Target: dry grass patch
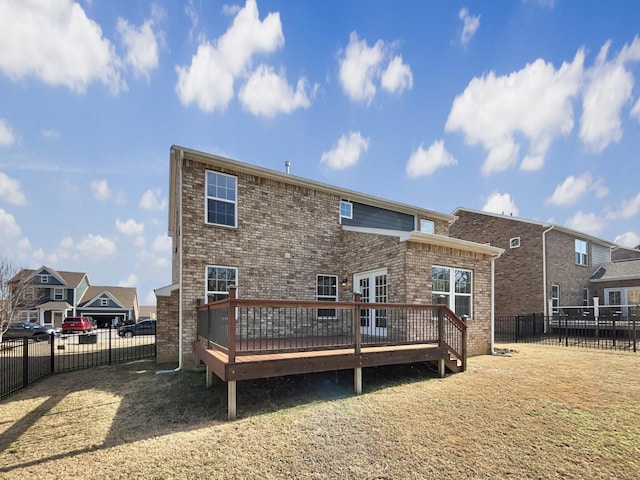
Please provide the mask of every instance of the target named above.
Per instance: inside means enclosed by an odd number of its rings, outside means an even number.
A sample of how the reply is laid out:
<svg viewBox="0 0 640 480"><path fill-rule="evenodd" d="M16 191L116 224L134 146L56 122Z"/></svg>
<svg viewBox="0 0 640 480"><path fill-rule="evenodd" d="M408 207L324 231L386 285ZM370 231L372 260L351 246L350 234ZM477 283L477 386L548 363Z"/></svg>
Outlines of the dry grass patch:
<svg viewBox="0 0 640 480"><path fill-rule="evenodd" d="M206 391L203 373L153 374L158 367L148 360L52 376L0 402L0 479L46 478L258 478L265 479L294 478L309 479L338 478L392 479L403 478L638 478L640 469L640 357L636 354L517 345L509 355L470 358L468 372L440 379L425 365L364 369L364 395L352 395L352 375L349 371L242 382L238 383L238 421L226 423L226 387L221 383Z"/></svg>

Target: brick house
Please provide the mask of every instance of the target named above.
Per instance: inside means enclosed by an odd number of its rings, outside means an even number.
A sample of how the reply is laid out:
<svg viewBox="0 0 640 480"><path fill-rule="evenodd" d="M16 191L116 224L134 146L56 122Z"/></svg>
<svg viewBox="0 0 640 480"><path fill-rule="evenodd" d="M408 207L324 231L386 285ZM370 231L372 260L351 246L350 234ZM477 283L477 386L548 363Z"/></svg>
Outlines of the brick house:
<svg viewBox="0 0 640 480"><path fill-rule="evenodd" d="M180 365L196 363L193 345L197 339L197 305L227 297L228 286L236 285L238 298L298 300L352 301L355 290L362 292L362 302L430 304L443 299L456 314L468 316L468 351L470 355L489 354L492 347L492 266L502 249L448 236L453 216L360 193L194 150L172 146L170 157L169 234L173 241L172 284L156 290L158 327L157 356L159 362L178 361Z"/></svg>
<svg viewBox="0 0 640 480"><path fill-rule="evenodd" d="M59 327L67 316L90 316L96 321L98 326L107 326L113 318L117 318L121 323L127 321L136 321L138 317L138 304L136 287L91 286L87 273L81 272L58 271L46 265L34 270L24 268L10 281L14 284L21 283L27 305L18 311L16 320L34 322Z"/></svg>
<svg viewBox="0 0 640 480"><path fill-rule="evenodd" d="M593 275L591 281L593 288L593 295L600 297L600 304L610 309L612 313L625 317L640 318L640 255L635 257L625 258L603 264ZM624 252L628 254L634 252Z"/></svg>
<svg viewBox="0 0 640 480"><path fill-rule="evenodd" d="M458 208L452 214L457 218L450 227L450 236L504 248L504 253L495 263L495 315L502 316L537 313L549 314L548 305L552 302L554 313L557 308L564 306L583 306L592 305L592 298L602 292L592 282L592 276L604 264L611 261L611 251L617 244L553 224L462 208Z"/></svg>

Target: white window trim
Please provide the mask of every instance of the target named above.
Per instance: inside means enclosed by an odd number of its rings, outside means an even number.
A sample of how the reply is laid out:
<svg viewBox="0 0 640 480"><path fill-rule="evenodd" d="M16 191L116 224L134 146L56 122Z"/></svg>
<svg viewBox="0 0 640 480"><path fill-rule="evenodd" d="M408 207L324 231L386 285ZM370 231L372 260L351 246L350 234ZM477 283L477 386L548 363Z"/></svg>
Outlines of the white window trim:
<svg viewBox="0 0 640 480"><path fill-rule="evenodd" d="M588 258L588 241L576 238L574 242L574 260L576 265L583 266L588 266L589 263ZM581 245L584 244L584 254L582 251L578 252L578 242L581 242ZM575 257L578 253L580 256L580 261L576 261ZM582 261L584 255L584 264Z"/></svg>
<svg viewBox="0 0 640 480"><path fill-rule="evenodd" d="M558 284L553 284L551 285L550 294L550 298L552 302L552 314L557 314L559 313L560 305L560 288ZM557 291L557 295L555 298L553 295L554 287L555 287ZM554 305L554 300L556 300L558 305Z"/></svg>
<svg viewBox="0 0 640 480"><path fill-rule="evenodd" d="M340 219L353 219L353 203L349 201L343 200L340 201L339 209L339 213ZM342 206L344 205L348 205L350 214L348 215L343 215L342 212Z"/></svg>
<svg viewBox="0 0 640 480"><path fill-rule="evenodd" d="M205 183L204 202L205 224L219 226L229 228L237 228L238 222L238 176L228 174L214 170L205 170ZM208 177L209 173L234 178L236 182L235 195L236 200L232 201L208 195ZM208 220L208 200L210 199L226 203L233 204L234 208L234 225L229 225L210 222Z"/></svg>
<svg viewBox="0 0 640 480"><path fill-rule="evenodd" d="M509 245L511 249L515 248L519 248L521 245L521 240L519 236L515 237L514 237L509 240Z"/></svg>
<svg viewBox="0 0 640 480"><path fill-rule="evenodd" d="M101 306L106 307L104 306L108 306L108 299L106 298L102 298L100 299L101 301Z"/></svg>
<svg viewBox="0 0 640 480"><path fill-rule="evenodd" d="M435 223L433 220L422 218L421 217L418 221L418 226L419 232L427 234L435 234ZM423 222L430 225L431 227L430 231L424 231L422 227Z"/></svg>
<svg viewBox="0 0 640 480"><path fill-rule="evenodd" d="M64 296L64 289L62 288L57 287L53 289L53 300L56 301L63 301L65 297ZM57 293L60 293L60 298L57 298Z"/></svg>
<svg viewBox="0 0 640 480"><path fill-rule="evenodd" d="M48 284L49 283L49 279L50 275L44 274L40 274L40 283L44 284Z"/></svg>
<svg viewBox="0 0 640 480"><path fill-rule="evenodd" d="M449 308L455 312L455 300L456 296L463 297L470 297L470 310L469 319L473 319L474 307L473 295L474 279L474 274L473 270L459 267L450 267L442 265L432 265L432 269L437 268L448 269L450 273L449 280L449 292L434 290L432 284L432 295L439 294L445 294L449 296ZM461 293L455 292L455 271L471 272L471 293Z"/></svg>
<svg viewBox="0 0 640 480"><path fill-rule="evenodd" d="M316 301L333 301L338 302L338 276L331 274L316 274ZM321 295L322 299L318 294L318 281L320 277L325 277L334 278L336 287L336 292L335 296L327 295ZM337 318L337 309L335 315L329 316L320 316L317 312L317 319L333 319ZM322 310L327 310L323 308Z"/></svg>
<svg viewBox="0 0 640 480"><path fill-rule="evenodd" d="M228 296L228 291L223 292L221 291L212 291L208 290L208 270L211 268L228 269L235 270L235 286L237 287L239 282L238 273L238 267L221 265L205 265L205 303L208 303L209 295L221 295L223 294ZM237 289L235 294L238 294Z"/></svg>

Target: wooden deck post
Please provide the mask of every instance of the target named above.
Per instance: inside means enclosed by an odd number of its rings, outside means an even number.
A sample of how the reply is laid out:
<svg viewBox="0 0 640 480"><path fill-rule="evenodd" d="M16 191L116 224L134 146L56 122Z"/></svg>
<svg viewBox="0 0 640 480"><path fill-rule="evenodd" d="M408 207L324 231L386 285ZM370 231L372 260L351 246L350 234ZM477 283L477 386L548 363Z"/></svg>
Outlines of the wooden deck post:
<svg viewBox="0 0 640 480"><path fill-rule="evenodd" d="M213 377L214 373L209 366L210 365L206 365L206 388L211 388L213 384Z"/></svg>
<svg viewBox="0 0 640 480"><path fill-rule="evenodd" d="M362 367L356 367L354 370L354 390L356 395L360 395L362 392Z"/></svg>
<svg viewBox="0 0 640 480"><path fill-rule="evenodd" d="M229 294L228 317L228 358L229 363L235 363L236 343L236 328L237 288L235 285L230 285L228 289Z"/></svg>
<svg viewBox="0 0 640 480"><path fill-rule="evenodd" d="M445 361L443 358L439 358L441 359L438 359L438 374L439 378L444 378L445 376Z"/></svg>
<svg viewBox="0 0 640 480"><path fill-rule="evenodd" d="M354 292L354 298L353 321L354 338L355 348L355 353L360 355L361 351L361 336L360 321L361 299L361 292Z"/></svg>
<svg viewBox="0 0 640 480"><path fill-rule="evenodd" d="M236 419L236 381L227 381L228 391L228 420L230 421Z"/></svg>

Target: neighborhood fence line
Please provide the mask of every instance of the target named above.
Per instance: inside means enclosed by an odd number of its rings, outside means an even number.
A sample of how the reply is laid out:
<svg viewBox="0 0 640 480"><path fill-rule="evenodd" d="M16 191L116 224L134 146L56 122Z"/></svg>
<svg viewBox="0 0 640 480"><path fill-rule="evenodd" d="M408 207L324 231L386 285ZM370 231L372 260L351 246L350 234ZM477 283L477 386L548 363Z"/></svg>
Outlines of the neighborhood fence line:
<svg viewBox="0 0 640 480"><path fill-rule="evenodd" d="M129 337L120 337L115 328L107 328L84 334L57 335L45 336L40 339L24 338L0 342L0 400L49 374L70 371L152 357L156 357L156 335L144 335Z"/></svg>
<svg viewBox="0 0 640 480"><path fill-rule="evenodd" d="M570 347L580 347L637 352L640 335L640 319L633 316L608 315L604 316L590 316L586 310L583 315L561 315L545 316L541 314L537 314L495 317L494 328L494 338L496 343L530 343Z"/></svg>

